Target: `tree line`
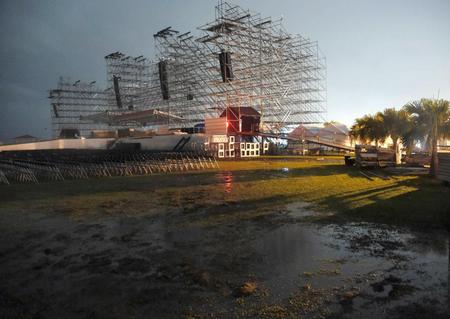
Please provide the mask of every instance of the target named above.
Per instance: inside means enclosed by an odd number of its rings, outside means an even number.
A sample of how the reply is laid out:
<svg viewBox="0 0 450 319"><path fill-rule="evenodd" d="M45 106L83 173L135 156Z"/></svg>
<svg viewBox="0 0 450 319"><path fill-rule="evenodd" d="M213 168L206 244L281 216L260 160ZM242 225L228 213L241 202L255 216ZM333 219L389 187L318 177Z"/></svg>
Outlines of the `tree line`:
<svg viewBox="0 0 450 319"><path fill-rule="evenodd" d="M389 137L393 140L393 147L396 152L396 158L399 143L401 142L406 149L407 153L411 153L415 146L419 143L431 155L430 174L436 176L438 162L437 156L438 140L446 138L450 138L450 110L449 101L442 99L421 99L421 100L410 102L398 110L394 108L387 108L382 112L378 112L372 115L367 115L356 119L354 124L351 128L350 135L353 139L358 139L363 143L369 143L374 142L377 147Z"/></svg>

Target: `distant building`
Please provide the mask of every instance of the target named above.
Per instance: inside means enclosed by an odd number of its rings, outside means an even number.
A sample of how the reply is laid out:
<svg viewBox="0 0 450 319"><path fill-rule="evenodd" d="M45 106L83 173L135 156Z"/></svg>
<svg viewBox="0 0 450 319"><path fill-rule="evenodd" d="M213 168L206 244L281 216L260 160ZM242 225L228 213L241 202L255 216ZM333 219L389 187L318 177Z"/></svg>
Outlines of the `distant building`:
<svg viewBox="0 0 450 319"><path fill-rule="evenodd" d="M339 151L341 147L347 147L352 146L352 141L349 135L349 130L346 125L335 122L330 122L320 126L312 125L300 125L291 132L288 136L289 140L288 145L288 150L292 153L297 154L318 153Z"/></svg>
<svg viewBox="0 0 450 319"><path fill-rule="evenodd" d="M35 142L39 140L38 138L27 134L19 136L18 136L13 139L14 143L20 144L21 143L28 143Z"/></svg>

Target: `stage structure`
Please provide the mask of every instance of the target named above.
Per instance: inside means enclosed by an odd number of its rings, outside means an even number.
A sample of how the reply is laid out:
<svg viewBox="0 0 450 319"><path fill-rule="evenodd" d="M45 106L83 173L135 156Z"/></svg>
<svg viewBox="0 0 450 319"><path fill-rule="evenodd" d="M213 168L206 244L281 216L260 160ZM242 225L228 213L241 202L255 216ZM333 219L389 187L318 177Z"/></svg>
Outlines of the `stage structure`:
<svg viewBox="0 0 450 319"><path fill-rule="evenodd" d="M103 91L90 84L60 82L57 89L51 91L53 133L58 136L62 129L77 129L83 137L89 135L89 131L129 127L155 127L160 125L173 128L189 128L210 118L217 118L225 111L243 107L251 107L261 114L259 132L277 133L290 130L300 124L321 123L325 121L326 105L326 74L325 61L316 42L302 36L290 34L284 29L281 19L275 20L221 1L216 7L214 20L199 27L200 35L189 32L179 32L168 26L153 35L157 52L155 61L151 62L142 56L134 58L115 52L105 57L107 68L107 88Z"/></svg>
<svg viewBox="0 0 450 319"><path fill-rule="evenodd" d="M143 110L148 108L142 104L144 96L148 90L150 81L150 61L142 56L136 57L126 56L118 51L105 56L107 71L107 89L101 89L97 86L95 81L88 83L61 78L59 80L57 88L50 91L51 109L53 137L57 137L69 130L78 131L80 136L89 136L93 130L107 130L140 126L140 123L130 120L114 123L102 120L106 114L119 116L125 113L130 113L134 110Z"/></svg>

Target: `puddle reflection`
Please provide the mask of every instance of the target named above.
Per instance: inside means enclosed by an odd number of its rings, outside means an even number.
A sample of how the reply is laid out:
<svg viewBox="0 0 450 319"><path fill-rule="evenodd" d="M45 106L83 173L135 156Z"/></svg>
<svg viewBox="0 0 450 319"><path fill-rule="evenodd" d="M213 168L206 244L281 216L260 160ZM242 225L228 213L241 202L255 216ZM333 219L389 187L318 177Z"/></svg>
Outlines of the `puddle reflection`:
<svg viewBox="0 0 450 319"><path fill-rule="evenodd" d="M254 249L263 256L263 262L255 267L252 272L265 274L262 284L270 290L275 302L277 298L286 298L290 292L307 285L322 289L329 289L350 284L358 288L366 297L353 300L353 307L365 318L380 318L373 315L374 308L367 307L363 302L381 300L384 294L392 309L404 303L418 303L424 298L432 298L438 312L445 309L447 289L446 281L450 267L449 253L445 248L450 239L446 233L414 233L405 229L399 230L380 225L367 223L338 225L317 226L310 224L293 224L280 227L267 233L252 244ZM401 289L409 289L415 293L406 293L392 297L393 293L402 293ZM392 279L396 281L394 286L390 287L385 283ZM389 289L398 289L389 295ZM376 290L379 285L384 285L381 290Z"/></svg>
<svg viewBox="0 0 450 319"><path fill-rule="evenodd" d="M225 193L229 193L232 191L233 185L233 175L231 171L225 171L227 172L222 172L217 174L216 177L220 183L221 183L224 185L224 189Z"/></svg>

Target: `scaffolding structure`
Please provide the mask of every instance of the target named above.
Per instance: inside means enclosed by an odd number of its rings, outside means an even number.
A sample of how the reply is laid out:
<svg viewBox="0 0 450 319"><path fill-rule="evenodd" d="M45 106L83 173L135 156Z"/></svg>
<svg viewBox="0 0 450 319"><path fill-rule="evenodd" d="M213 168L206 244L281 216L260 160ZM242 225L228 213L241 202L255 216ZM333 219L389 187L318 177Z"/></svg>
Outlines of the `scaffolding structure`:
<svg viewBox="0 0 450 319"><path fill-rule="evenodd" d="M299 35L290 34L284 29L281 19L274 20L220 0L215 9L215 20L198 27L201 34L197 36L189 32L182 33L169 27L154 34L156 52L156 62L151 62L143 57L127 57L118 51L106 56L108 88L104 90L87 90L80 84L51 90L52 105L56 105L60 116L52 116L54 133L70 125L79 127L82 135L103 125L116 127L158 125L173 127L191 127L207 118L217 117L225 110L235 107L254 107L261 115L261 130L267 132L283 132L299 124L324 123L326 110L326 73L325 62L317 43ZM112 116L103 116L106 112L127 115L123 117L116 117L114 122L107 122ZM142 119L142 111L150 111L147 120ZM140 117L140 121L133 121L133 113ZM62 120L61 114L71 119L66 122ZM118 118L125 118L128 122L118 122ZM82 108L78 107L80 99L84 103ZM158 112L159 117L150 117ZM104 123L98 123L103 118Z"/></svg>
<svg viewBox="0 0 450 319"><path fill-rule="evenodd" d="M67 78L60 78L56 89L50 90L52 129L52 137L58 137L63 129L76 130L80 136L89 136L94 130L111 130L129 127L142 125L132 120L123 121L119 123L112 123L108 121L97 121L97 117L103 118L105 114L112 113L116 115L121 115L125 113L130 113L134 110L142 110L148 108L144 104L144 97L149 87L151 62L142 56L136 57L127 56L119 52L115 52L105 56L107 75L107 89L101 89L96 85L96 81L86 83L78 80L74 82Z"/></svg>
<svg viewBox="0 0 450 319"><path fill-rule="evenodd" d="M143 104L143 98L149 86L150 80L150 61L146 58L142 56L135 57L127 56L120 52L116 52L105 56L107 71L107 79L108 87L114 91L116 105L117 109L128 109L126 110L142 109L147 106Z"/></svg>
<svg viewBox="0 0 450 319"><path fill-rule="evenodd" d="M61 77L59 81L56 89L51 90L49 96L51 103L52 137L57 137L61 134L62 130L69 129L73 129L78 130L80 136L87 136L94 129L91 121L83 121L80 117L101 113L111 108L111 95L109 91L100 89L95 85L95 81L90 83L86 83L79 81L73 82L66 78ZM107 124L96 124L97 127L107 127Z"/></svg>

